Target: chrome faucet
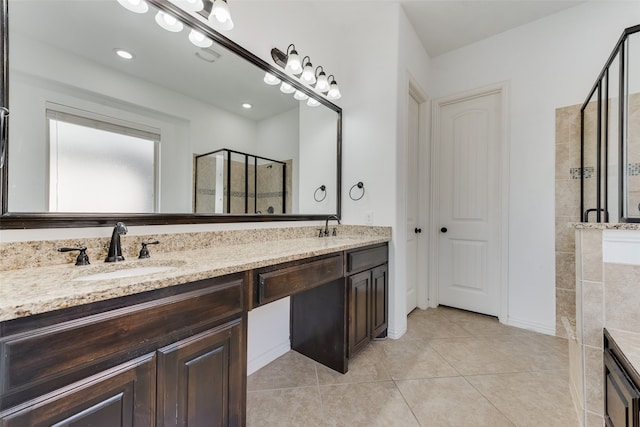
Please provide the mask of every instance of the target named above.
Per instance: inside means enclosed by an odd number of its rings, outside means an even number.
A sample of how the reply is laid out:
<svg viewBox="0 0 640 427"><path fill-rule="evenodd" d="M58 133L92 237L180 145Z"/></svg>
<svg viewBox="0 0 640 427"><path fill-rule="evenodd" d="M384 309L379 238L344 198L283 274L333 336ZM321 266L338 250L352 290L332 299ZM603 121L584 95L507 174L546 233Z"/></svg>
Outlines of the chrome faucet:
<svg viewBox="0 0 640 427"><path fill-rule="evenodd" d="M336 215L331 215L329 216L328 216L325 223L324 236L329 236L329 232L328 225L329 220L334 219L340 224L340 220L338 216ZM332 235L335 236L336 236L336 230L334 227Z"/></svg>
<svg viewBox="0 0 640 427"><path fill-rule="evenodd" d="M126 234L128 230L125 224L121 222L117 222L113 230L109 249L107 259L106 257L105 262L115 262L124 260L122 253L121 245L120 236Z"/></svg>

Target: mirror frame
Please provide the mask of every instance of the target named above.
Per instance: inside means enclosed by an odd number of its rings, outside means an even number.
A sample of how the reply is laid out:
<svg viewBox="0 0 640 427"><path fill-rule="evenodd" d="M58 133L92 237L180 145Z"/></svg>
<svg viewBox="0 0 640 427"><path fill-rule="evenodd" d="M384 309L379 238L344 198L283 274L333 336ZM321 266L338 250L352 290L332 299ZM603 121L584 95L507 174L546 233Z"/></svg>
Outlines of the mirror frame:
<svg viewBox="0 0 640 427"><path fill-rule="evenodd" d="M169 213L140 214L130 213L119 214L75 213L16 213L8 212L8 175L9 145L7 136L5 151L5 166L0 169L2 176L0 187L0 196L2 208L0 219L0 229L74 228L111 226L119 220L131 225L164 225L217 223L325 220L328 215L341 216L342 156L342 109L304 85L262 59L203 23L167 0L145 0L160 10L170 13L189 27L196 29L227 49L254 65L278 77L337 113L337 135L336 212L324 214L235 215L219 214ZM0 84L1 106L9 108L9 61L8 0L1 0L0 17L0 54L2 59Z"/></svg>

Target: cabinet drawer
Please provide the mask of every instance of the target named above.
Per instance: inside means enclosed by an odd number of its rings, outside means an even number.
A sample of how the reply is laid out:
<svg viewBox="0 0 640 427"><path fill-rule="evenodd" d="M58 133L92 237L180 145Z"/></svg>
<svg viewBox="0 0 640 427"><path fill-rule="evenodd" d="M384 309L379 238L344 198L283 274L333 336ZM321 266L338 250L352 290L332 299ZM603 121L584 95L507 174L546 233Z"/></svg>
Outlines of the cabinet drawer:
<svg viewBox="0 0 640 427"><path fill-rule="evenodd" d="M274 271L264 272L258 274L258 285L257 300L258 304L264 304L317 286L343 277L343 259L342 254L337 254L330 257L312 261L297 265L282 268Z"/></svg>
<svg viewBox="0 0 640 427"><path fill-rule="evenodd" d="M385 263L388 261L388 251L387 244L383 246L380 246L366 249L354 251L347 253L347 273L351 274L375 267Z"/></svg>
<svg viewBox="0 0 640 427"><path fill-rule="evenodd" d="M0 392L0 409L24 400L60 387L154 350L175 341L192 335L231 316L240 316L243 308L242 295L242 278L165 298L110 311L7 337L0 342L0 357L4 362Z"/></svg>

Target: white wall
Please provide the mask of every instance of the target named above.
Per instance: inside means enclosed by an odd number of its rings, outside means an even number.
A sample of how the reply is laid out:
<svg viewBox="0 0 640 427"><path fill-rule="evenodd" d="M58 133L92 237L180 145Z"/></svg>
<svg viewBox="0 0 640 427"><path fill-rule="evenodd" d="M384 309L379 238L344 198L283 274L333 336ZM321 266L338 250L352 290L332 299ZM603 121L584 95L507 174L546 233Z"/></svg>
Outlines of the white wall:
<svg viewBox="0 0 640 427"><path fill-rule="evenodd" d="M554 200L555 108L582 103L624 28L637 24L640 11L639 2L589 2L444 55L432 58L429 82L429 93L432 98L444 97L498 82L508 82L510 86L510 153L509 256L508 323L550 333L555 330Z"/></svg>

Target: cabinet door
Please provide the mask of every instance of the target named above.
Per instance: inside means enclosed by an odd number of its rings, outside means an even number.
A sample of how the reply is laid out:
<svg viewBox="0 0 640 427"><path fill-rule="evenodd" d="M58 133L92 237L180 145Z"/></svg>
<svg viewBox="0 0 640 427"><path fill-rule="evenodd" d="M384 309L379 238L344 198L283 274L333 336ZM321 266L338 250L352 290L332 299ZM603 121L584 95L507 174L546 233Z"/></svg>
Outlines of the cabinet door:
<svg viewBox="0 0 640 427"><path fill-rule="evenodd" d="M244 425L244 399L246 386L242 345L241 318L165 347L158 350L158 426L203 427Z"/></svg>
<svg viewBox="0 0 640 427"><path fill-rule="evenodd" d="M371 337L376 338L386 334L388 320L388 268L386 264L375 268L372 271L371 304Z"/></svg>
<svg viewBox="0 0 640 427"><path fill-rule="evenodd" d="M349 295L349 356L354 354L365 346L370 342L371 323L370 318L370 304L369 297L371 286L371 271L367 271L348 277Z"/></svg>
<svg viewBox="0 0 640 427"><path fill-rule="evenodd" d="M156 378L156 367L155 352L133 360L49 394L25 403L16 408L10 409L0 414L0 427L37 427L41 426L66 427L146 427L155 424Z"/></svg>
<svg viewBox="0 0 640 427"><path fill-rule="evenodd" d="M640 393L634 386L610 351L606 350L604 353L605 375L605 419L607 427L639 427L639 411Z"/></svg>

